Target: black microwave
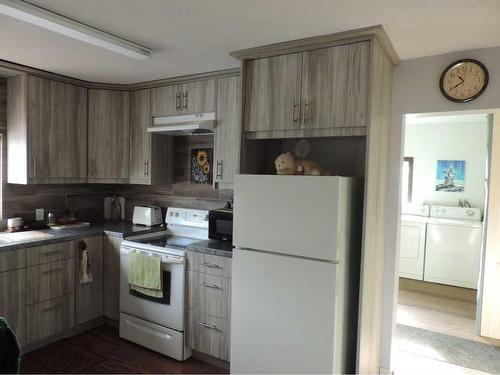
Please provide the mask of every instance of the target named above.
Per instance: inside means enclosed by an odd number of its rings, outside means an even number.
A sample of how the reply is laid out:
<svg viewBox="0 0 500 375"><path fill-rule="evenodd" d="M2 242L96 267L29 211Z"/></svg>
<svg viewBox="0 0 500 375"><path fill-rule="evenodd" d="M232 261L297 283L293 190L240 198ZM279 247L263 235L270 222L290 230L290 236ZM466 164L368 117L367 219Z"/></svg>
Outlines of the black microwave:
<svg viewBox="0 0 500 375"><path fill-rule="evenodd" d="M219 240L230 241L232 240L233 226L233 210L229 208L222 208L220 209L210 210L208 215L209 219L209 238Z"/></svg>

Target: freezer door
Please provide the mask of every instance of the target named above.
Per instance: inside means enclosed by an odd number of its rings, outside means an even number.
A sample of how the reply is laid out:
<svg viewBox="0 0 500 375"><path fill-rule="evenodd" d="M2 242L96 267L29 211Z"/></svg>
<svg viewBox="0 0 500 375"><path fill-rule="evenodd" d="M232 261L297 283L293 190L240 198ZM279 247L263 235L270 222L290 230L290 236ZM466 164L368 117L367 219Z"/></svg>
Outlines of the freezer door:
<svg viewBox="0 0 500 375"><path fill-rule="evenodd" d="M331 373L342 370L334 362L334 337L337 265L326 262L239 249L234 249L233 257L231 336L231 373Z"/></svg>
<svg viewBox="0 0 500 375"><path fill-rule="evenodd" d="M338 261L338 247L347 235L347 228L341 228L348 220L346 215L350 215L352 178L329 176L281 176L259 175L239 175L235 178L234 191L234 222L233 245L242 248L254 249L332 261Z"/></svg>

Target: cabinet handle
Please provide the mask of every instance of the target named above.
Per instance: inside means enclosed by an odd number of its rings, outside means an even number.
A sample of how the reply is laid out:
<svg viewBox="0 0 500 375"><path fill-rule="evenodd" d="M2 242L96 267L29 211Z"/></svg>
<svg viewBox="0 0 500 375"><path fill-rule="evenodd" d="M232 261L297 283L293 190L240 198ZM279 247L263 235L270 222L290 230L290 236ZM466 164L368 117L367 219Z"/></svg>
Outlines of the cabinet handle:
<svg viewBox="0 0 500 375"><path fill-rule="evenodd" d="M223 175L223 161L221 161L217 160L216 167L216 178L219 179L219 178L222 179ZM219 171L220 169L220 173Z"/></svg>
<svg viewBox="0 0 500 375"><path fill-rule="evenodd" d="M42 272L42 274L47 275L48 275L61 272L62 271L64 270L62 268L58 268L56 269L50 270Z"/></svg>
<svg viewBox="0 0 500 375"><path fill-rule="evenodd" d="M220 287L214 284L210 284L205 282L203 282L199 285L209 288L214 289L221 289Z"/></svg>
<svg viewBox="0 0 500 375"><path fill-rule="evenodd" d="M63 307L63 304L61 303L44 309L43 310L44 313L57 310Z"/></svg>
<svg viewBox="0 0 500 375"><path fill-rule="evenodd" d="M176 111L179 111L181 108L181 95L180 93L176 93L176 98L175 96L176 104Z"/></svg>
<svg viewBox="0 0 500 375"><path fill-rule="evenodd" d="M292 108L292 121L295 122L296 122L300 120L300 110L301 104L294 104ZM299 108L299 115L297 118L296 113L296 108Z"/></svg>
<svg viewBox="0 0 500 375"><path fill-rule="evenodd" d="M304 121L308 121L311 120L311 103L305 102L304 107Z"/></svg>
<svg viewBox="0 0 500 375"><path fill-rule="evenodd" d="M209 263L202 263L202 265L210 268L222 268L218 265Z"/></svg>
<svg viewBox="0 0 500 375"><path fill-rule="evenodd" d="M144 164L144 177L150 176L149 175L149 161L145 161Z"/></svg>
<svg viewBox="0 0 500 375"><path fill-rule="evenodd" d="M218 329L215 325L211 325L203 322L197 322L197 324L203 327L215 330L219 330Z"/></svg>
<svg viewBox="0 0 500 375"><path fill-rule="evenodd" d="M43 256L49 256L61 253L63 251L61 250L50 250L52 251L41 252L40 255Z"/></svg>
<svg viewBox="0 0 500 375"><path fill-rule="evenodd" d="M186 110L188 109L188 93L186 90L183 94L183 109Z"/></svg>

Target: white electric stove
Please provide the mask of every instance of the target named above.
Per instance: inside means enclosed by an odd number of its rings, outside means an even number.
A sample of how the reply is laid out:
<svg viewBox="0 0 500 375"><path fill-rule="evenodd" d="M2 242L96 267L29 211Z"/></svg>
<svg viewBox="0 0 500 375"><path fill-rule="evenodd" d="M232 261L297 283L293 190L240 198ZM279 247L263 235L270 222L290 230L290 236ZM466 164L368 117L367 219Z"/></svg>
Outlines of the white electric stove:
<svg viewBox="0 0 500 375"><path fill-rule="evenodd" d="M186 253L186 247L193 243L208 239L208 211L177 208L168 208L165 220L167 231L138 237L122 242L120 253L120 333L121 337L178 360L185 360L191 356L191 351L185 344L185 323ZM130 252L138 252L151 256L161 257L162 270L163 294L161 298L154 298L140 293L130 288L128 280L129 266L129 256Z"/></svg>

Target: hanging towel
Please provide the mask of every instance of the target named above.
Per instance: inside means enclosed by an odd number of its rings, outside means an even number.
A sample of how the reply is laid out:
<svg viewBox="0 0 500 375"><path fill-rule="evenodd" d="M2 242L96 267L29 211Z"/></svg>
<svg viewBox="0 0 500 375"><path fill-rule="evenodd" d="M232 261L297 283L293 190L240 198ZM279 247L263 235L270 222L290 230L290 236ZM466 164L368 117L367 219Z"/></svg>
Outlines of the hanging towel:
<svg viewBox="0 0 500 375"><path fill-rule="evenodd" d="M152 256L141 254L137 252L133 252L129 254L129 280L130 288L146 295L157 298L161 298L163 295L161 275L161 258L157 256Z"/></svg>
<svg viewBox="0 0 500 375"><path fill-rule="evenodd" d="M20 361L20 346L17 339L15 335L4 318L0 317L0 373L8 373L15 374L19 373Z"/></svg>
<svg viewBox="0 0 500 375"><path fill-rule="evenodd" d="M81 252L80 269L79 276L80 282L81 284L90 283L93 281L91 262L89 251L86 249Z"/></svg>

